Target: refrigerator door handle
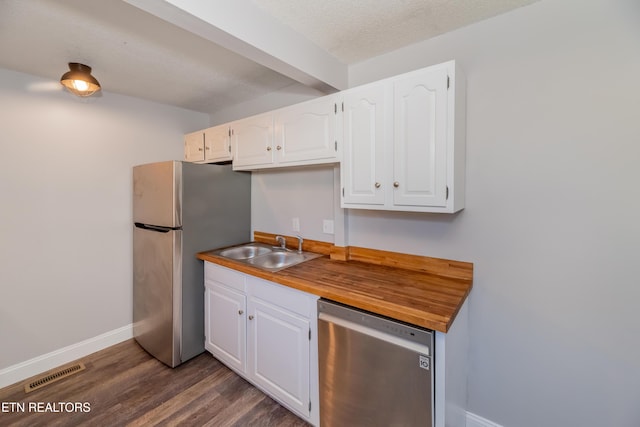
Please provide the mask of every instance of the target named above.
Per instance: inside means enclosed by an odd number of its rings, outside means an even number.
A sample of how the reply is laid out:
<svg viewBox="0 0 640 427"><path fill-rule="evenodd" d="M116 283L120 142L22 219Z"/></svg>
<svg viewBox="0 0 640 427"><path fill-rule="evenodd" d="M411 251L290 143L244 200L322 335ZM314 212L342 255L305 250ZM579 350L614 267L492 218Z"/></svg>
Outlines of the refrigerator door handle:
<svg viewBox="0 0 640 427"><path fill-rule="evenodd" d="M151 231L166 233L173 230L180 230L183 228L181 227L167 227L151 225L137 222L134 223L135 227Z"/></svg>

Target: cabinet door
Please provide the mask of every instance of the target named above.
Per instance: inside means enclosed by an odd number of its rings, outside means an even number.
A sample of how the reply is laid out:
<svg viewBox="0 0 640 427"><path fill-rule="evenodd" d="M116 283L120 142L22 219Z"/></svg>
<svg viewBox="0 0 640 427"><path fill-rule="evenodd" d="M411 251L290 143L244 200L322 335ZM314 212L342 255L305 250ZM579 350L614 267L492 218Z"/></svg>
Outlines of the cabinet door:
<svg viewBox="0 0 640 427"><path fill-rule="evenodd" d="M233 165L233 169L250 169L255 166L260 167L264 167L272 164L274 160L273 139L273 115L269 113L245 119L232 123L232 148L234 160Z"/></svg>
<svg viewBox="0 0 640 427"><path fill-rule="evenodd" d="M308 320L257 298L250 298L248 310L250 314L248 327L249 349L250 347L248 373L254 383L268 392L289 407L305 417L309 417L310 388L309 384L310 378L309 354L310 350L310 324Z"/></svg>
<svg viewBox="0 0 640 427"><path fill-rule="evenodd" d="M385 191L392 187L385 168L385 148L391 139L391 121L390 114L387 110L391 108L387 86L382 84L374 84L348 91L344 95L343 136L344 145L342 156L341 172L343 191L343 207L352 204L385 205Z"/></svg>
<svg viewBox="0 0 640 427"><path fill-rule="evenodd" d="M189 133L184 136L184 157L185 161L190 162L195 162L204 161L205 158L203 132L199 131L197 132Z"/></svg>
<svg viewBox="0 0 640 427"><path fill-rule="evenodd" d="M447 149L447 71L443 66L438 68L410 74L394 82L394 104L393 203L397 206L433 206L446 207Z"/></svg>
<svg viewBox="0 0 640 427"><path fill-rule="evenodd" d="M320 99L276 111L274 115L275 137L275 145L277 161L280 165L313 161L319 164L318 160L325 160L329 162L338 160L338 151L336 135L336 123L337 107L334 96L328 96Z"/></svg>
<svg viewBox="0 0 640 427"><path fill-rule="evenodd" d="M246 296L225 286L210 282L205 282L205 348L228 366L240 372L245 372L246 362L246 313Z"/></svg>
<svg viewBox="0 0 640 427"><path fill-rule="evenodd" d="M208 161L224 161L231 160L229 129L228 125L222 125L206 129L204 132L205 160Z"/></svg>

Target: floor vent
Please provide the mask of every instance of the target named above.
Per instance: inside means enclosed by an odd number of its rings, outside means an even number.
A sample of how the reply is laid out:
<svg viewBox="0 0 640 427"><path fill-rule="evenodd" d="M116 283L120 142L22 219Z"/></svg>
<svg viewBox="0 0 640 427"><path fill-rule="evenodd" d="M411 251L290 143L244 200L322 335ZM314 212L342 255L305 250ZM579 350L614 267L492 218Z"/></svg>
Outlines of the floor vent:
<svg viewBox="0 0 640 427"><path fill-rule="evenodd" d="M25 392L28 393L35 390L45 386L54 382L65 378L86 369L83 363L77 363L68 367L60 369L35 380L26 384L25 385Z"/></svg>

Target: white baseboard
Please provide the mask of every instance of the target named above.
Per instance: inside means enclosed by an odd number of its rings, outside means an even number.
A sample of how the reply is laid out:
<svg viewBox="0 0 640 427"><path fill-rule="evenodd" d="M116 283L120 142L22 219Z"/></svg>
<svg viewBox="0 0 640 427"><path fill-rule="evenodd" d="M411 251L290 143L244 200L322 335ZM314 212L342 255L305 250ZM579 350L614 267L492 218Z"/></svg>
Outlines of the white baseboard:
<svg viewBox="0 0 640 427"><path fill-rule="evenodd" d="M472 413L468 412L466 414L466 427L503 427L498 424Z"/></svg>
<svg viewBox="0 0 640 427"><path fill-rule="evenodd" d="M133 324L129 325L110 331L100 335L40 356L34 358L18 364L0 370L0 388L7 386L73 361L113 345L129 339L133 337Z"/></svg>

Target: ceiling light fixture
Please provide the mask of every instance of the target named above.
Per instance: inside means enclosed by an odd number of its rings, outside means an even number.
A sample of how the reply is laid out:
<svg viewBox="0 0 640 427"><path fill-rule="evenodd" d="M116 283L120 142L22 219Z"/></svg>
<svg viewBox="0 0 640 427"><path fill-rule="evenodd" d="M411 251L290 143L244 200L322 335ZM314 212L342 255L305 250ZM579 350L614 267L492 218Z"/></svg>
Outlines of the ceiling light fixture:
<svg viewBox="0 0 640 427"><path fill-rule="evenodd" d="M91 67L78 63L68 63L70 71L66 72L60 79L61 84L66 87L69 91L78 96L87 97L101 90L99 82L91 75Z"/></svg>

